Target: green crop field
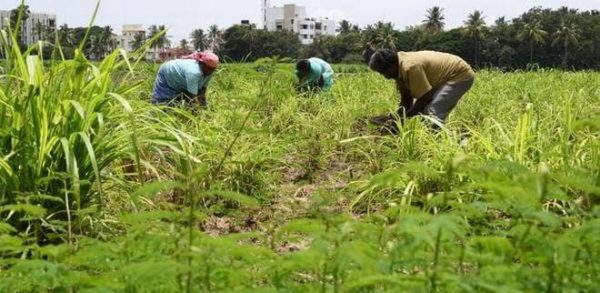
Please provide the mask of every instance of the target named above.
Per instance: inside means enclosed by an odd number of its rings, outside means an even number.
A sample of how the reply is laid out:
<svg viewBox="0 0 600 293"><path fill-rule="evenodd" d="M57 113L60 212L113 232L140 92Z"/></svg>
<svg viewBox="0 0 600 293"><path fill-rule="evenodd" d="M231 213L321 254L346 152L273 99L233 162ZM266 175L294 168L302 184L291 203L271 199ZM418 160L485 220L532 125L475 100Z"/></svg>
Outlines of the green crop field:
<svg viewBox="0 0 600 293"><path fill-rule="evenodd" d="M398 136L380 135L378 130L361 122L362 118L394 111L398 104L394 84L360 65L335 65L336 81L330 94L297 95L292 65L263 60L252 64L223 64L208 89L209 109L204 111L158 108L149 103L157 65L127 60L117 51L98 63L89 62L78 52L73 60L44 62L4 43L5 59L0 66L0 292L277 292L394 292L417 291L440 292L598 292L600 283L600 73L545 70L525 72L478 71L474 88L462 99L443 131L431 132L428 119L412 119L402 126Z"/></svg>

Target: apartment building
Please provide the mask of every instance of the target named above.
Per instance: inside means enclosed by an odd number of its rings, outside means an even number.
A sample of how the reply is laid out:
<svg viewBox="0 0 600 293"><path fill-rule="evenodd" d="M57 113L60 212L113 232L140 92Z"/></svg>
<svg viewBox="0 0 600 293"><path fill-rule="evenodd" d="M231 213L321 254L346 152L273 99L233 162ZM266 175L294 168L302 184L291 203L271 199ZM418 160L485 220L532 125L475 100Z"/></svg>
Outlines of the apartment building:
<svg viewBox="0 0 600 293"><path fill-rule="evenodd" d="M281 7L270 7L264 6L264 27L269 31L285 30L292 31L298 34L301 43L307 45L312 43L315 38L321 35L336 35L336 21L325 17L312 17L307 14L305 7L292 4L287 4Z"/></svg>
<svg viewBox="0 0 600 293"><path fill-rule="evenodd" d="M118 44L120 48L128 52L133 51L132 44L136 36L137 35L141 35L145 36L146 32L142 24L127 24L122 26L122 32Z"/></svg>
<svg viewBox="0 0 600 293"><path fill-rule="evenodd" d="M22 42L28 46L34 44L39 41L44 39L44 36L50 32L53 32L56 27L56 15L43 13L31 13L24 21L21 33ZM2 10L0 13L0 29L8 28L10 24L10 20L11 10Z"/></svg>

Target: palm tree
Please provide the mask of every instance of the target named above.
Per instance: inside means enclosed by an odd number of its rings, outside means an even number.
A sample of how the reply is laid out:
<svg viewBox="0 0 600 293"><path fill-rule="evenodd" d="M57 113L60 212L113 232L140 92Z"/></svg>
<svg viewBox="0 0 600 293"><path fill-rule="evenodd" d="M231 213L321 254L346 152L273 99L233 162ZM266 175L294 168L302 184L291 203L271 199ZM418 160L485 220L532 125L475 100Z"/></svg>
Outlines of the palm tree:
<svg viewBox="0 0 600 293"><path fill-rule="evenodd" d="M104 26L102 29L102 37L104 44L104 51L105 55L116 49L117 45L117 41L113 37L113 31L111 26Z"/></svg>
<svg viewBox="0 0 600 293"><path fill-rule="evenodd" d="M512 68L512 64L513 56L517 54L516 50L511 47L507 45L504 45L498 52L498 60L500 64L505 65Z"/></svg>
<svg viewBox="0 0 600 293"><path fill-rule="evenodd" d="M328 59L330 53L328 49L327 42L328 38L325 36L317 36L313 41L308 47L306 51L308 55L325 59Z"/></svg>
<svg viewBox="0 0 600 293"><path fill-rule="evenodd" d="M90 32L89 41L86 46L85 53L92 59L97 60L103 58L116 48L116 41L113 37L112 27L108 26L100 27L94 26Z"/></svg>
<svg viewBox="0 0 600 293"><path fill-rule="evenodd" d="M212 25L209 27L208 36L208 40L210 44L210 49L213 51L218 51L220 48L223 42L222 36L222 32L220 30L217 25Z"/></svg>
<svg viewBox="0 0 600 293"><path fill-rule="evenodd" d="M196 29L191 33L190 37L192 41L192 45L193 49L199 51L203 51L205 48L206 41L206 37L203 30L201 29Z"/></svg>
<svg viewBox="0 0 600 293"><path fill-rule="evenodd" d="M562 45L564 49L564 54L562 64L564 68L568 67L568 53L569 45L573 45L574 47L578 47L580 43L579 41L581 36L579 27L575 23L569 22L562 20L560 27L556 31L554 35L554 39L552 43L553 47L557 46Z"/></svg>
<svg viewBox="0 0 600 293"><path fill-rule="evenodd" d="M151 54L153 59L156 59L158 55L157 49L162 47L163 44L160 44L160 42L158 38L151 43L150 48L153 49L149 53ZM148 29L147 39L150 40L154 39L155 37L161 33L157 25L151 25ZM136 47L137 45L135 46L132 45L132 47Z"/></svg>
<svg viewBox="0 0 600 293"><path fill-rule="evenodd" d="M158 43L160 44L161 48L167 48L171 47L171 41L167 36L167 27L164 25L159 25L158 28L161 32L166 32L158 38Z"/></svg>
<svg viewBox="0 0 600 293"><path fill-rule="evenodd" d="M473 39L475 46L474 60L475 66L478 66L478 57L479 47L480 41L484 38L487 31L486 24L481 12L476 9L474 12L468 15L468 19L464 22L465 26L462 30L462 35L467 38Z"/></svg>
<svg viewBox="0 0 600 293"><path fill-rule="evenodd" d="M426 19L422 21L427 31L433 34L438 33L442 31L445 24L444 21L445 17L443 15L443 9L438 6L435 6L426 10L427 14L426 15Z"/></svg>
<svg viewBox="0 0 600 293"><path fill-rule="evenodd" d="M59 42L61 46L70 47L74 45L73 42L74 38L72 32L72 31L68 26L67 24L64 24L59 27L58 32L58 36Z"/></svg>
<svg viewBox="0 0 600 293"><path fill-rule="evenodd" d="M571 9L566 6L563 6L558 9L557 8L557 13L558 12L564 16L562 17L567 17L572 16L577 14L578 10L579 9Z"/></svg>
<svg viewBox="0 0 600 293"><path fill-rule="evenodd" d="M496 19L494 23L494 26L492 26L492 33L496 38L497 43L500 39L504 39L507 35L509 30L509 23L507 22L505 17L501 17L497 19Z"/></svg>
<svg viewBox="0 0 600 293"><path fill-rule="evenodd" d="M184 38L180 40L180 48L184 50L185 51L189 50L188 49L188 44L189 44L188 40Z"/></svg>
<svg viewBox="0 0 600 293"><path fill-rule="evenodd" d="M257 44L256 40L259 36L259 30L256 29L254 25L250 25L252 26L243 26L242 29L242 39L246 40L248 43L247 51L251 52L255 52L257 49ZM215 51L214 50L213 47L213 43L212 38L209 42L211 43L211 50Z"/></svg>
<svg viewBox="0 0 600 293"><path fill-rule="evenodd" d="M338 31L340 34L344 34L350 32L350 28L351 26L350 22L346 20L343 20L339 22L339 27Z"/></svg>
<svg viewBox="0 0 600 293"><path fill-rule="evenodd" d="M140 49L144 44L146 40L145 34L143 33L139 33L135 35L134 38L130 43L131 48L135 51L136 50Z"/></svg>
<svg viewBox="0 0 600 293"><path fill-rule="evenodd" d="M17 21L20 15L21 17L20 21L22 25L28 19L31 14L29 7L29 5L24 5L20 4L17 8L11 10L10 13L10 17L9 15L11 27L14 29L16 26Z"/></svg>
<svg viewBox="0 0 600 293"><path fill-rule="evenodd" d="M148 30L148 39L151 39L159 35L155 40L152 45L151 48L157 49L162 49L170 46L170 42L167 36L166 35L167 30L165 25L151 25Z"/></svg>
<svg viewBox="0 0 600 293"><path fill-rule="evenodd" d="M158 58L158 54L157 49L161 50L165 48L170 46L170 42L167 36L166 37L167 30L165 25L151 25L148 29L148 35L147 39L149 40L155 38L154 42L151 45L153 58Z"/></svg>
<svg viewBox="0 0 600 293"><path fill-rule="evenodd" d="M17 42L23 47L26 45L23 41L26 35L25 32L24 25L31 14L30 10L28 5L20 4L18 7L10 11L9 20L10 18L10 26L12 30L16 33Z"/></svg>
<svg viewBox="0 0 600 293"><path fill-rule="evenodd" d="M364 31L364 38L366 43L370 43L374 48L396 49L397 36L392 23L390 22L385 23L381 21L379 21L373 25L367 26Z"/></svg>
<svg viewBox="0 0 600 293"><path fill-rule="evenodd" d="M367 42L364 46L364 48L361 55L365 63L369 63L372 56L375 52L375 51L371 43L369 42Z"/></svg>
<svg viewBox="0 0 600 293"><path fill-rule="evenodd" d="M104 43L102 39L102 35L100 34L91 33L91 34L86 45L85 53L89 58L93 60L97 60L102 56L103 52L103 47Z"/></svg>
<svg viewBox="0 0 600 293"><path fill-rule="evenodd" d="M541 21L533 18L526 22L523 26L517 35L517 39L521 41L528 40L530 48L530 63L533 63L533 52L534 44L543 44L547 35L546 31L542 29Z"/></svg>
<svg viewBox="0 0 600 293"><path fill-rule="evenodd" d="M165 32L157 39L158 47L162 49L167 48L171 46L171 42L167 36L167 29L165 25L159 25L158 28L159 32Z"/></svg>
<svg viewBox="0 0 600 293"><path fill-rule="evenodd" d="M347 20L343 20L339 22L339 26L338 31L340 34L344 34L352 32L359 32L359 28L358 25L354 25Z"/></svg>
<svg viewBox="0 0 600 293"><path fill-rule="evenodd" d="M160 33L160 30L159 30L157 25L151 25L148 29L148 35L147 33L148 39L152 39L153 38ZM150 47L156 47L156 42Z"/></svg>
<svg viewBox="0 0 600 293"><path fill-rule="evenodd" d="M46 41L46 36L47 28L43 23L38 20L39 21L36 21L32 29L32 31L35 37L34 41Z"/></svg>
<svg viewBox="0 0 600 293"><path fill-rule="evenodd" d="M396 36L396 32L393 28L393 27L390 22L389 25L378 29L377 30L375 38L375 44L376 44L381 48L396 49L396 44L397 40Z"/></svg>

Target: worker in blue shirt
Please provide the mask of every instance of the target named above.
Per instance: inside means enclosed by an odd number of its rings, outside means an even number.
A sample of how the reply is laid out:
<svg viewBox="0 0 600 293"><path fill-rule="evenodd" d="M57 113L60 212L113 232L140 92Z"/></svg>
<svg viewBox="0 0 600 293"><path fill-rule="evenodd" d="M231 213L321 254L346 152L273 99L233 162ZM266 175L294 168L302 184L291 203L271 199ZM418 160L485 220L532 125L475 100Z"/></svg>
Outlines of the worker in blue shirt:
<svg viewBox="0 0 600 293"><path fill-rule="evenodd" d="M206 96L206 88L219 64L219 59L213 52L206 51L204 52L196 52L181 59L177 59L169 61L161 65L154 86L153 94L151 102L155 104L160 104L171 105L186 101L192 104L198 103L201 107L206 107L207 103Z"/></svg>
<svg viewBox="0 0 600 293"><path fill-rule="evenodd" d="M296 65L296 75L299 80L298 90L302 92L309 90L319 90L326 91L330 90L333 84L333 77L334 73L333 70L329 64L320 58L312 57L312 58L300 60Z"/></svg>

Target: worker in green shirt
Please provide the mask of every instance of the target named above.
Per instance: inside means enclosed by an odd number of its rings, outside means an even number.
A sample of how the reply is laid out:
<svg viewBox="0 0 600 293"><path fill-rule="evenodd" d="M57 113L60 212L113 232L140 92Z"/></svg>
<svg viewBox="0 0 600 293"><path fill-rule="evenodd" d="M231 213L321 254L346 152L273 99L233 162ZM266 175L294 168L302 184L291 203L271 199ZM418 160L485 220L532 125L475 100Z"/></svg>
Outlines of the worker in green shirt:
<svg viewBox="0 0 600 293"><path fill-rule="evenodd" d="M392 134L397 132L397 118L403 119L419 115L430 115L438 122L434 127L441 125L446 121L449 114L461 98L473 85L475 75L473 69L461 58L451 54L433 51L399 52L388 50L379 50L371 57L369 65L371 69L381 74L386 78L395 80L397 88L401 96L400 107L394 115L379 116L371 119L372 123L386 127Z"/></svg>
<svg viewBox="0 0 600 293"><path fill-rule="evenodd" d="M320 58L312 57L312 58L300 60L296 65L296 75L299 80L298 90L302 92L309 90L319 90L326 91L330 90L333 84L333 77L334 73L333 70L329 64Z"/></svg>

